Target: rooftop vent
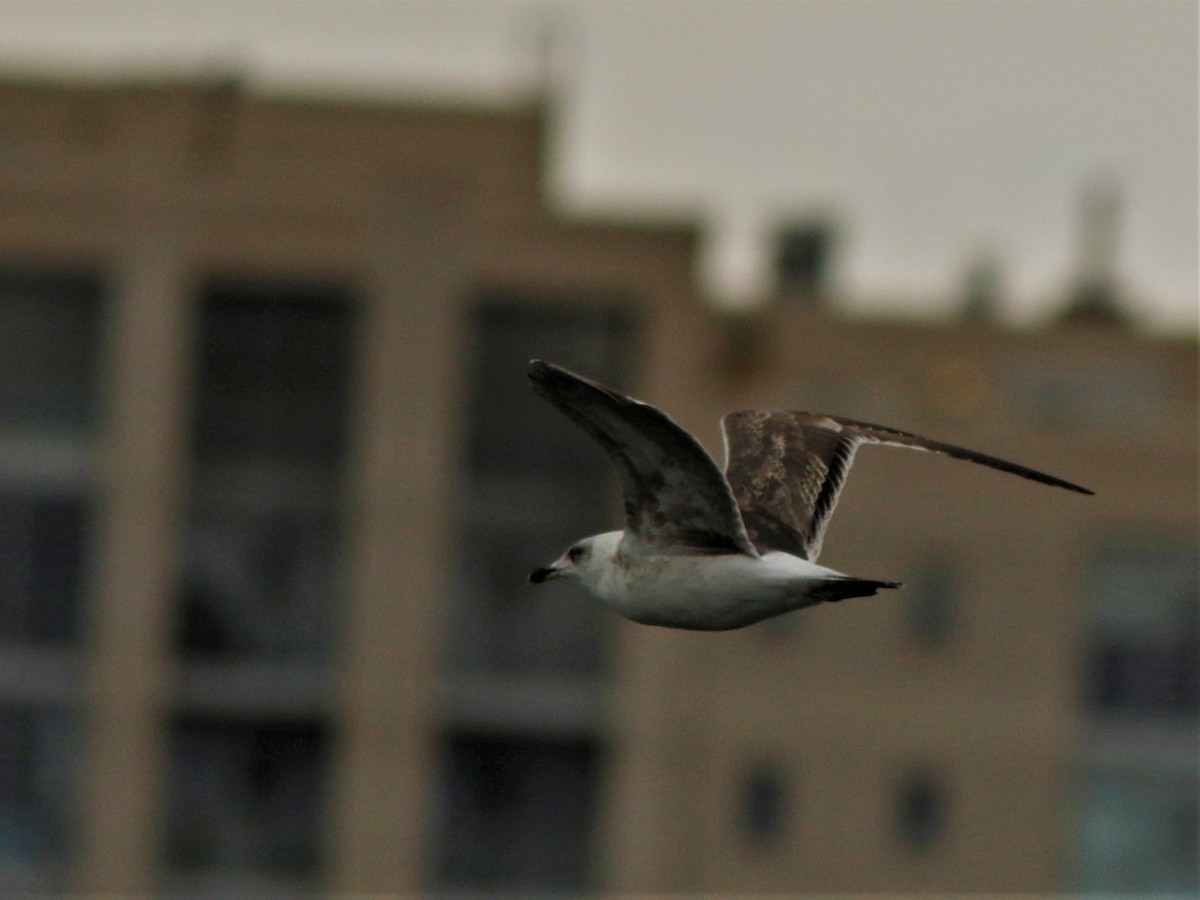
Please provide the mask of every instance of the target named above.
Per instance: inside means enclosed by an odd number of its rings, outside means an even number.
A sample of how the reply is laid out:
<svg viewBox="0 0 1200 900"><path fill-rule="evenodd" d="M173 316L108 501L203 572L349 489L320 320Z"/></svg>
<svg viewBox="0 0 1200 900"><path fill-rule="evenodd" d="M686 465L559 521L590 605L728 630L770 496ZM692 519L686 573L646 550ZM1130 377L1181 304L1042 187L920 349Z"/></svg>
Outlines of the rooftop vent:
<svg viewBox="0 0 1200 900"><path fill-rule="evenodd" d="M1116 180L1108 175L1099 175L1089 180L1082 191L1079 204L1079 267L1075 284L1061 318L1067 323L1122 324L1128 322L1128 313L1123 306L1117 270L1117 257L1122 200Z"/></svg>
<svg viewBox="0 0 1200 900"><path fill-rule="evenodd" d="M971 261L965 271L963 278L963 291L962 310L965 317L973 321L991 322L996 320L1003 304L1003 290L1004 286L1003 269L998 258L990 254L981 254Z"/></svg>
<svg viewBox="0 0 1200 900"><path fill-rule="evenodd" d="M819 217L784 224L778 232L776 257L776 275L780 292L790 299L815 306L820 305L831 289L833 258L837 235L835 226L829 218Z"/></svg>

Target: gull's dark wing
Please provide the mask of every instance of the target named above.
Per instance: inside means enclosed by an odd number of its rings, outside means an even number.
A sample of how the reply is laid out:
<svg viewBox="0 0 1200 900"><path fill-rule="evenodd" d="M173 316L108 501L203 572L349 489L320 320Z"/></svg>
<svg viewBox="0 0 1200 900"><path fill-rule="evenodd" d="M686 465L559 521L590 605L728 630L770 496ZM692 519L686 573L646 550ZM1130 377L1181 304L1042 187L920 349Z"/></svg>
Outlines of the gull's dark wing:
<svg viewBox="0 0 1200 900"><path fill-rule="evenodd" d="M735 497L750 538L760 552L775 548L815 562L819 553L823 536L857 449L862 443L876 443L930 451L966 460L1046 484L1086 494L1093 492L1062 479L998 458L895 429L842 418L802 412L741 411L726 415L722 422L726 446L726 478Z"/></svg>
<svg viewBox="0 0 1200 900"><path fill-rule="evenodd" d="M617 468L623 493L627 533L648 549L667 554L738 553L757 556L744 527L732 493L715 462L699 442L659 410L554 365L537 360L531 361L528 373L536 393L547 399L602 446Z"/></svg>

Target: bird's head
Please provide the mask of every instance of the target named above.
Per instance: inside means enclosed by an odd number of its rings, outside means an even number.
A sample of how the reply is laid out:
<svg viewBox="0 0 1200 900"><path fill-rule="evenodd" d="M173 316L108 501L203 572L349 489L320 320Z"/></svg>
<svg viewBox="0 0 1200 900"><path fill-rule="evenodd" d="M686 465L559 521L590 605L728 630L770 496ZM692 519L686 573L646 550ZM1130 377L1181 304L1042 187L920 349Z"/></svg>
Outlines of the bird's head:
<svg viewBox="0 0 1200 900"><path fill-rule="evenodd" d="M583 539L575 543L558 559L549 565L534 570L529 577L529 582L537 584L557 578L572 578L580 581L589 587L594 587L606 566L610 565L623 532L612 532Z"/></svg>

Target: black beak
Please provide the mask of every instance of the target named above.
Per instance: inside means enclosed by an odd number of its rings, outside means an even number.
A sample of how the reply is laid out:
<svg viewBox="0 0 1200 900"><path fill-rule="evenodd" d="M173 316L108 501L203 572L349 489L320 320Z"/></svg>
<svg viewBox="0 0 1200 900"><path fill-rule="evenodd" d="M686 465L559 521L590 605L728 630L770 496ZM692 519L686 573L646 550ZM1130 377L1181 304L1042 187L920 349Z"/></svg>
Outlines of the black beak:
<svg viewBox="0 0 1200 900"><path fill-rule="evenodd" d="M543 582L555 574L555 570L550 567L542 567L533 571L529 576L529 582L536 584Z"/></svg>

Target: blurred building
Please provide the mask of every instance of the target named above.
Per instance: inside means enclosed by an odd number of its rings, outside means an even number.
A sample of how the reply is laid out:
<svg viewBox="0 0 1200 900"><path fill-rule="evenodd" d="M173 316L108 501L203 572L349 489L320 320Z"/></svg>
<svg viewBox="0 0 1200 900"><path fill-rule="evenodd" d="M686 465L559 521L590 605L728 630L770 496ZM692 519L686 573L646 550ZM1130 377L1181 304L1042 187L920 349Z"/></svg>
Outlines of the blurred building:
<svg viewBox="0 0 1200 900"><path fill-rule="evenodd" d="M733 319L705 309L694 284L695 229L562 220L539 190L546 117L537 109L424 108L260 98L231 83L92 86L10 81L0 85L0 877L4 889L212 892L594 890L695 892L1185 890L1196 887L1197 565L1197 342L1147 337L1113 322L1014 332L972 318L934 324L838 319L809 273L758 312ZM634 626L567 586L529 587L524 576L579 536L617 524L620 509L603 455L525 385L524 364L535 355L578 369L657 403L719 453L718 415L740 406L798 407L881 421L1014 459L1095 488L1090 499L927 455L868 447L858 456L821 561L853 574L906 581L904 591L803 612L731 634L691 634ZM813 268L795 238L787 270Z"/></svg>

